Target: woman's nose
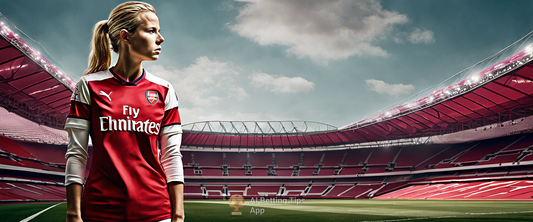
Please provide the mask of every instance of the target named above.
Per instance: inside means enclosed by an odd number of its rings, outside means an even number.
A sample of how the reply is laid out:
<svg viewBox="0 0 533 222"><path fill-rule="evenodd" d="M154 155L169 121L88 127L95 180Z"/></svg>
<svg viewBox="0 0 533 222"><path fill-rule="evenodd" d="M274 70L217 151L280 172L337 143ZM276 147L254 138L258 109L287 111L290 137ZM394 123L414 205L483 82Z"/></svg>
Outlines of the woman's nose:
<svg viewBox="0 0 533 222"><path fill-rule="evenodd" d="M162 43L163 41L164 43L164 37L160 34L159 33L159 38L157 40L156 44L158 44L158 45Z"/></svg>

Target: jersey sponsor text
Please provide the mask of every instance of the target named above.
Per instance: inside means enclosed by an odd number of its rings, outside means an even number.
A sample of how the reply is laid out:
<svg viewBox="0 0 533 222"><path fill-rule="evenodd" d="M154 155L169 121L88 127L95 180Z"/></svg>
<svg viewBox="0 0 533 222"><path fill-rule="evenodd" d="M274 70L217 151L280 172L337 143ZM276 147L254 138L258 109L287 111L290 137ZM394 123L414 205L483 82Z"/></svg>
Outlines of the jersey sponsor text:
<svg viewBox="0 0 533 222"><path fill-rule="evenodd" d="M103 116L99 117L100 123L100 131L104 132L109 131L129 131L145 133L149 134L158 135L160 130L161 124L151 121L148 119L144 121L140 120L135 120L138 116L140 112L140 108L136 108L125 105L123 107L123 114L127 117L124 119L114 119L110 116Z"/></svg>

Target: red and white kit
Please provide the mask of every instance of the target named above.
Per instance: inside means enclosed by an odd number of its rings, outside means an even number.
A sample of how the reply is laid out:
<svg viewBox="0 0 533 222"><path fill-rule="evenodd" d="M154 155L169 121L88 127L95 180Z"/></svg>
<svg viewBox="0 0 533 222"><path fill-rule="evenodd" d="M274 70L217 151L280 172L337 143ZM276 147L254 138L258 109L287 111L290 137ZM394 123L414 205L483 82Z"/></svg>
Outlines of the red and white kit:
<svg viewBox="0 0 533 222"><path fill-rule="evenodd" d="M105 221L157 221L170 218L171 212L171 204L166 183L184 181L180 149L182 132L176 93L170 83L143 70L142 76L132 82L128 82L114 72L108 70L82 76L72 97L71 108L65 127L69 134L69 141L67 153L66 185L74 183L82 184L88 158L87 147L89 133L92 139L93 149L92 165L84 191L82 203L82 215L84 220Z"/></svg>

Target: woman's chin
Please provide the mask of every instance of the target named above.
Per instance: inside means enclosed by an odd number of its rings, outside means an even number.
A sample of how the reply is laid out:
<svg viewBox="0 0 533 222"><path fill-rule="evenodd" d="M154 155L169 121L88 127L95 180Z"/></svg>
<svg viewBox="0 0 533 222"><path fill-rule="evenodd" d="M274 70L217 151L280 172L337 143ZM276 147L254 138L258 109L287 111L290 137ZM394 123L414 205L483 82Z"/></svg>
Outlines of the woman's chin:
<svg viewBox="0 0 533 222"><path fill-rule="evenodd" d="M159 55L153 55L153 56L146 58L145 62L146 61L155 61L159 59Z"/></svg>

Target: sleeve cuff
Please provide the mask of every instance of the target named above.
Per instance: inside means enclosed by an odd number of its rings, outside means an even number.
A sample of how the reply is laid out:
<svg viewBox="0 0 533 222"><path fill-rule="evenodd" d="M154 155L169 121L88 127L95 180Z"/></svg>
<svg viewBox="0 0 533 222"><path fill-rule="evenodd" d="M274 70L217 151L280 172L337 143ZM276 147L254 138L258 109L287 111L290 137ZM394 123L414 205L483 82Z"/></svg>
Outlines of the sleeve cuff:
<svg viewBox="0 0 533 222"><path fill-rule="evenodd" d="M175 183L180 184L184 184L184 182L182 181L170 181L167 183Z"/></svg>
<svg viewBox="0 0 533 222"><path fill-rule="evenodd" d="M182 132L182 128L181 124L170 124L172 125L167 125L162 127L161 134L162 136L166 136L174 134L181 134Z"/></svg>

